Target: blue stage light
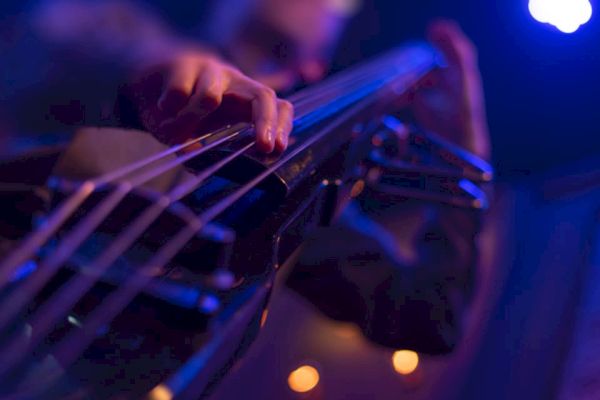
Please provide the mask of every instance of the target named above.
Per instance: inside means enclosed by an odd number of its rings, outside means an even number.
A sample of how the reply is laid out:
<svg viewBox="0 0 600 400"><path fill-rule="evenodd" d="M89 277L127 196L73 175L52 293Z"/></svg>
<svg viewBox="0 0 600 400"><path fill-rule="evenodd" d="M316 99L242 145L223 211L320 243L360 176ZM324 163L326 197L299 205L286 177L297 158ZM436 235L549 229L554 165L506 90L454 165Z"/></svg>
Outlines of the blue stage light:
<svg viewBox="0 0 600 400"><path fill-rule="evenodd" d="M592 6L589 0L529 0L529 9L532 16L538 21L544 23L548 23L554 26L562 32L567 33L572 33L579 29L580 26L588 22L592 15Z"/></svg>

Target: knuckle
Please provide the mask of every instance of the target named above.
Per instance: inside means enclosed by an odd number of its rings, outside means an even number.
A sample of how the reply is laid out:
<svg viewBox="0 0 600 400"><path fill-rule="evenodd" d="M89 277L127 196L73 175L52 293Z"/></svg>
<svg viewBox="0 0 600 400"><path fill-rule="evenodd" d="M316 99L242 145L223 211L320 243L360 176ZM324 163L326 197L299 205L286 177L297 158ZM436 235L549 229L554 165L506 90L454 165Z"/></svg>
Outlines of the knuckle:
<svg viewBox="0 0 600 400"><path fill-rule="evenodd" d="M173 60L173 66L178 69L184 71L191 69L193 67L197 69L200 65L199 61L191 54L187 53L183 53L175 56Z"/></svg>
<svg viewBox="0 0 600 400"><path fill-rule="evenodd" d="M232 66L228 65L222 65L221 63L220 67L222 70L224 75L226 75L235 78L239 78L243 76L241 72L239 70Z"/></svg>
<svg viewBox="0 0 600 400"><path fill-rule="evenodd" d="M220 64L217 59L211 56L205 56L205 55L201 57L201 59L205 67L217 68L221 65Z"/></svg>
<svg viewBox="0 0 600 400"><path fill-rule="evenodd" d="M221 75L228 72L226 66L222 64L218 59L212 58L209 57L208 59L204 61L203 65L203 69L206 71L210 71L213 75Z"/></svg>
<svg viewBox="0 0 600 400"><path fill-rule="evenodd" d="M279 102L279 106L281 110L288 113L293 114L294 108L294 107L291 102L290 102L286 100L280 100Z"/></svg>
<svg viewBox="0 0 600 400"><path fill-rule="evenodd" d="M261 100L268 101L272 101L276 98L276 94L272 89L265 86L261 86L257 89L257 93Z"/></svg>
<svg viewBox="0 0 600 400"><path fill-rule="evenodd" d="M251 85L253 81L233 66L225 64L220 66L222 75L227 81L235 83L242 86Z"/></svg>
<svg viewBox="0 0 600 400"><path fill-rule="evenodd" d="M207 88L204 94L204 97L207 102L213 102L217 104L220 104L222 100L222 94L220 90L215 86L212 86Z"/></svg>

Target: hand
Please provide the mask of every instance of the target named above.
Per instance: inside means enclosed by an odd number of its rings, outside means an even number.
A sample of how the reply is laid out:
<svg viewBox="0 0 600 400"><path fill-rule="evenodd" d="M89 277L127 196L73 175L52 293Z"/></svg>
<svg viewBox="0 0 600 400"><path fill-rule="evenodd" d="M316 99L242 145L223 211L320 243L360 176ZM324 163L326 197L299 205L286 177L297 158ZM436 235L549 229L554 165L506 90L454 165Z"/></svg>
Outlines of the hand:
<svg viewBox="0 0 600 400"><path fill-rule="evenodd" d="M442 53L446 60L448 66L437 71L426 79L421 89L415 94L412 105L413 111L418 123L426 129L442 135L448 139L485 159L490 158L490 145L486 117L483 91L479 69L477 63L477 52L475 47L455 22L442 20L430 24L428 31L428 37L432 44Z"/></svg>
<svg viewBox="0 0 600 400"><path fill-rule="evenodd" d="M196 135L203 130L207 131L225 124L242 121L253 122L255 126L257 147L263 153L280 152L286 149L293 124L293 106L287 101L279 99L273 90L245 76L239 71L208 52L197 48L187 48L175 52L159 61L143 62L135 80L129 87L130 94L138 108L142 124L162 141L168 143L180 143Z"/></svg>

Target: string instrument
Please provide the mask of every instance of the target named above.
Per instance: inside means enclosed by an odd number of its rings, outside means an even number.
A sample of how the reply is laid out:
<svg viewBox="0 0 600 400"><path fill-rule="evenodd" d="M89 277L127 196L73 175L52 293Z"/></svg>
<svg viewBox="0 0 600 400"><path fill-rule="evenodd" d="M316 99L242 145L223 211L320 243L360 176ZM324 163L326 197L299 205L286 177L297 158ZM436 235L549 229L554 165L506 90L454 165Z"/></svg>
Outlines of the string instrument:
<svg viewBox="0 0 600 400"><path fill-rule="evenodd" d="M289 96L297 112L289 149L279 156L262 156L254 151L253 128L247 124L227 126L180 145L162 149L149 156L137 157L97 176L83 177L56 170L56 162L39 155L2 162L0 169L2 214L0 220L0 398L107 398L194 399L206 396L252 341L260 329L277 269L296 251L307 233L315 227L330 224L346 187L361 185L398 195L477 209L486 208L486 198L479 185L493 178L491 169L484 161L434 135L404 123L393 115L393 100L415 88L421 79L440 65L438 55L426 45L416 44L397 49ZM166 188L155 190L151 183L166 176L173 182ZM47 172L54 171L48 179L37 172Z"/></svg>

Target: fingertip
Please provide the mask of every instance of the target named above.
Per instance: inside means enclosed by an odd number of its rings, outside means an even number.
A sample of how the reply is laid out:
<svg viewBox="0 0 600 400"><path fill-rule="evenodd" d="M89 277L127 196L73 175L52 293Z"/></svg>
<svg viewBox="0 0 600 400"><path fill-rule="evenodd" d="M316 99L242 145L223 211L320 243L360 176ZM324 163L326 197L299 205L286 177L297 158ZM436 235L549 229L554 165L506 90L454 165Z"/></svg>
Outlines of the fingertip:
<svg viewBox="0 0 600 400"><path fill-rule="evenodd" d="M275 136L273 130L271 126L268 126L265 132L268 149L269 154L270 153L274 150L275 144Z"/></svg>
<svg viewBox="0 0 600 400"><path fill-rule="evenodd" d="M258 150L263 153L268 154L273 153L275 146L275 140L272 129L269 125L264 127L256 128L256 141Z"/></svg>
<svg viewBox="0 0 600 400"><path fill-rule="evenodd" d="M283 129L278 132L275 145L276 145L276 149L278 152L282 152L286 150L288 145L289 133L286 133Z"/></svg>
<svg viewBox="0 0 600 400"><path fill-rule="evenodd" d="M276 139L277 143L276 143L278 151L283 151L287 148L288 144L289 136L293 130L294 120L294 107L292 103L286 100L278 100L278 123Z"/></svg>

